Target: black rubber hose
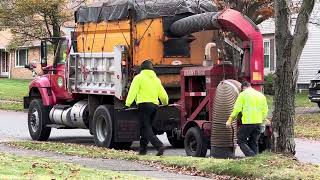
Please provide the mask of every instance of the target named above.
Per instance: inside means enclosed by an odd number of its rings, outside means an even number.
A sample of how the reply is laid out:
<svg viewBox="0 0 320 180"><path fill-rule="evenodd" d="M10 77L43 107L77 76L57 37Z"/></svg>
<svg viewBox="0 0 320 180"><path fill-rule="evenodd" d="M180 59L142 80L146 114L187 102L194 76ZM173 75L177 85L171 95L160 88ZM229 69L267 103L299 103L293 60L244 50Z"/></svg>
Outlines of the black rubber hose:
<svg viewBox="0 0 320 180"><path fill-rule="evenodd" d="M204 30L209 30L220 29L220 27L218 23L217 18L220 14L219 12L211 12L207 13L204 13L190 16L179 20L173 23L170 28L170 32L175 36L181 37L187 35Z"/></svg>

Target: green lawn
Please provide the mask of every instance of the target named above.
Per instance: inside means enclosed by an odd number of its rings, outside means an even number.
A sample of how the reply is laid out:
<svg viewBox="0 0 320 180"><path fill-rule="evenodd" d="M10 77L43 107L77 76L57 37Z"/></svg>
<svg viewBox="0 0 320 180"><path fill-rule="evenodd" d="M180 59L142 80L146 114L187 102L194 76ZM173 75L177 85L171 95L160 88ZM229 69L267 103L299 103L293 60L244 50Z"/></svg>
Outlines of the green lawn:
<svg viewBox="0 0 320 180"><path fill-rule="evenodd" d="M30 80L24 80L8 79L4 79L0 78L0 100L4 100L23 101L23 97L27 95L28 93L28 88Z"/></svg>
<svg viewBox="0 0 320 180"><path fill-rule="evenodd" d="M28 89L30 81L31 80L28 80L6 79L0 78L0 109L9 110L23 110L23 97L27 95L28 93Z"/></svg>
<svg viewBox="0 0 320 180"><path fill-rule="evenodd" d="M105 171L92 169L77 165L69 163L65 163L57 161L42 158L32 157L22 157L4 153L0 153L0 179L55 179L146 179L148 178L139 177L132 175L124 174L116 172L110 171Z"/></svg>
<svg viewBox="0 0 320 180"><path fill-rule="evenodd" d="M317 106L316 104L309 101L308 96L308 92L304 92L300 93L297 93L295 97L296 107L312 107ZM267 95L266 95L268 106L271 107L273 106L273 96Z"/></svg>
<svg viewBox="0 0 320 180"><path fill-rule="evenodd" d="M301 163L294 159L289 157L274 154L266 152L255 157L248 158L232 159L199 158L175 156L163 156L161 157L148 155L144 156L140 156L132 151L119 151L111 149L80 145L48 142L41 143L41 142L26 141L22 142L10 142L9 145L22 148L36 150L48 151L70 155L74 155L93 158L106 158L127 160L144 162L152 164L152 165L161 166L165 168L172 168L194 172L198 172L209 175L214 174L253 179L320 179L320 166L308 164Z"/></svg>

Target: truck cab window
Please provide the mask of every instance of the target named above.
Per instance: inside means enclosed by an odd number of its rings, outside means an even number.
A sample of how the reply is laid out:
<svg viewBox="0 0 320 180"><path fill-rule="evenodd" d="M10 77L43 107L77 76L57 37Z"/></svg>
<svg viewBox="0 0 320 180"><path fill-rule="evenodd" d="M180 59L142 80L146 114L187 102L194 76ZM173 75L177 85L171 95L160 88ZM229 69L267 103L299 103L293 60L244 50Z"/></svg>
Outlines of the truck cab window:
<svg viewBox="0 0 320 180"><path fill-rule="evenodd" d="M56 63L61 64L65 64L67 59L67 48L68 48L67 44L67 40L63 39L65 40L60 40L59 44L60 43L59 49L57 49L58 57L58 62Z"/></svg>

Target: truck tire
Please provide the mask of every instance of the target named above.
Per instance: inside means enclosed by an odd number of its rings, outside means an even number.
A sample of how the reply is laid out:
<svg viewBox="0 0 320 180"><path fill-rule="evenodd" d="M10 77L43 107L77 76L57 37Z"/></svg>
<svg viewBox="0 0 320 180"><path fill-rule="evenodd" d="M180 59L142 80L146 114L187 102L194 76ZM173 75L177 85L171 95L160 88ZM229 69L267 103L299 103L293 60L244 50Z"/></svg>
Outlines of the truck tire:
<svg viewBox="0 0 320 180"><path fill-rule="evenodd" d="M166 132L168 140L173 148L183 148L184 146L184 141L183 139L179 140L177 139L177 135L172 132L168 131Z"/></svg>
<svg viewBox="0 0 320 180"><path fill-rule="evenodd" d="M112 120L109 110L106 105L100 105L95 111L94 113L92 125L93 125L92 129L94 137L94 141L96 145L100 147L104 147L111 148L112 142L113 129Z"/></svg>
<svg viewBox="0 0 320 180"><path fill-rule="evenodd" d="M29 133L32 139L38 141L44 141L48 140L49 137L51 132L51 128L46 126L49 122L50 124L49 115L50 107L45 107L40 99L35 99L31 101L28 112L28 125Z"/></svg>
<svg viewBox="0 0 320 180"><path fill-rule="evenodd" d="M207 141L199 127L191 127L187 132L184 141L184 145L186 153L188 156L199 157L205 157L207 152L208 146Z"/></svg>

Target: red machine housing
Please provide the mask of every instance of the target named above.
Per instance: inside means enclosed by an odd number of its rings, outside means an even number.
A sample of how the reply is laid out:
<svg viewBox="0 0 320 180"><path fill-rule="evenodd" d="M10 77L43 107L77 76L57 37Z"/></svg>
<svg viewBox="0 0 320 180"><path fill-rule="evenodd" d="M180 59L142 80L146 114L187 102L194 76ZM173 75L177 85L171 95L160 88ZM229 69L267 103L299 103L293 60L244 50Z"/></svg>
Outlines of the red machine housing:
<svg viewBox="0 0 320 180"><path fill-rule="evenodd" d="M184 136L190 127L198 126L203 131L205 136L209 138L211 133L211 126L213 102L217 85L224 79L247 80L252 84L252 87L260 91L262 90L264 72L263 61L263 49L262 45L263 39L259 29L245 17L238 12L230 9L223 12L218 18L219 22L225 30L233 32L239 36L243 41L243 45L242 49L244 50L243 65L242 69L238 69L234 66L229 64L222 64L211 67L190 67L182 69L181 74L181 99L178 104L179 104L181 112L181 118L180 125L182 129L182 136ZM200 112L207 112L207 115L198 116ZM202 117L200 119L196 117Z"/></svg>

